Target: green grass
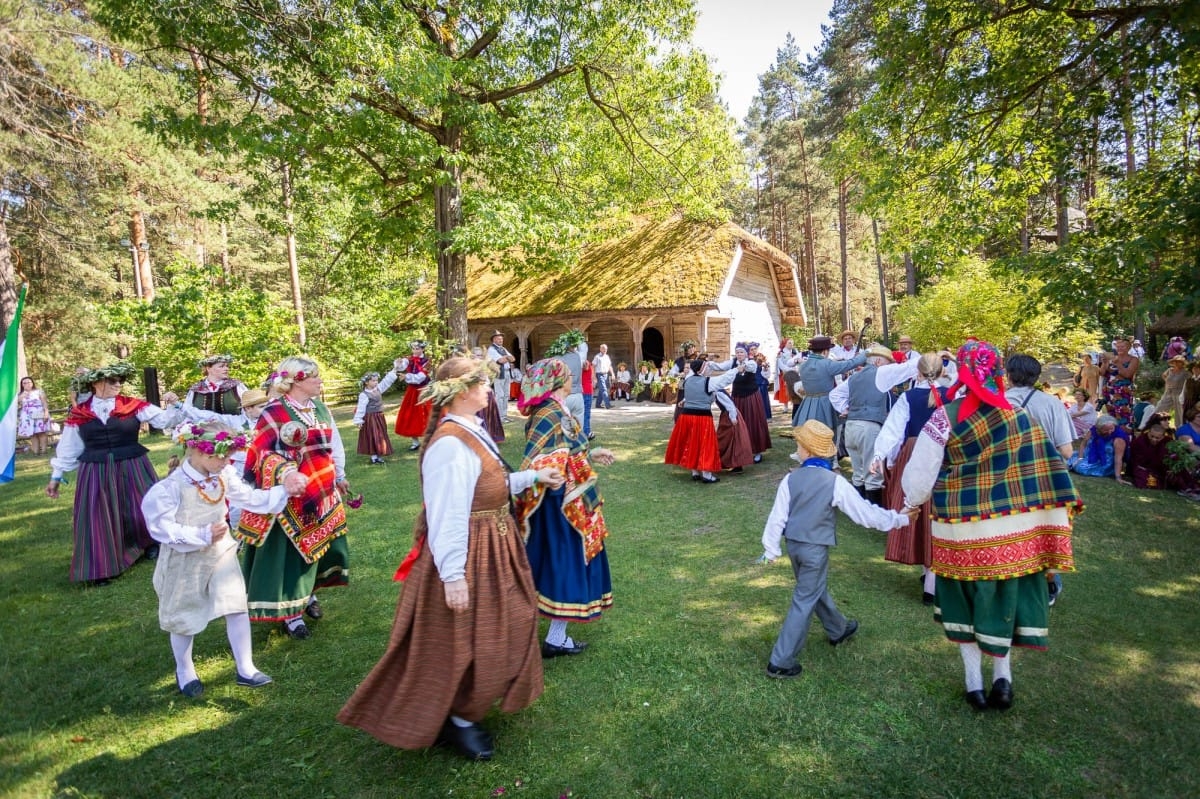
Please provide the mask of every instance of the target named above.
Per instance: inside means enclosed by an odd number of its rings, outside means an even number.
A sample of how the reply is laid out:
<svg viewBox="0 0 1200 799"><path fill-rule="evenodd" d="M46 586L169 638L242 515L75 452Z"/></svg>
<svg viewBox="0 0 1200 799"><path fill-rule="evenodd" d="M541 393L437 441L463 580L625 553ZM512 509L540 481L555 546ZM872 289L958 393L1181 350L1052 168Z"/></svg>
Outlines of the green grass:
<svg viewBox="0 0 1200 799"><path fill-rule="evenodd" d="M1075 526L1079 572L1066 577L1066 591L1053 611L1049 652L1019 652L1014 660L1016 706L1007 713L973 714L961 698L961 661L920 602L917 570L883 561L883 535L841 522L830 587L842 610L863 622L855 641L834 650L816 627L801 658L806 671L797 681L769 681L762 672L793 586L786 562L757 566L762 525L792 446L779 438L762 465L708 488L661 464L670 418L627 422L619 411L594 415L601 441L619 454L619 463L601 470L616 605L599 623L571 630L592 644L587 655L546 662L546 692L529 710L489 718L498 753L490 763L468 763L446 750L398 752L334 721L334 715L386 646L397 590L390 574L409 547L419 499L413 455L399 452L388 467L369 467L351 454L350 478L367 502L351 515L352 585L322 594L326 613L309 641L290 641L268 626L255 627L256 661L277 683L259 691L236 688L222 622L196 638L196 663L208 689L202 701L185 701L175 689L167 635L158 629L150 563L141 563L109 587L85 588L69 584L71 490L56 502L43 497L47 462L21 457L16 482L0 487L0 793L14 797L487 797L503 787L507 796L574 797L1182 797L1200 792L1194 769L1200 753L1200 559L1200 507L1169 493L1140 492L1105 481L1079 478L1088 509ZM155 438L152 456L161 469L169 453L165 440ZM519 463L521 442L510 438L503 450ZM353 432L344 409L338 416L352 451Z"/></svg>

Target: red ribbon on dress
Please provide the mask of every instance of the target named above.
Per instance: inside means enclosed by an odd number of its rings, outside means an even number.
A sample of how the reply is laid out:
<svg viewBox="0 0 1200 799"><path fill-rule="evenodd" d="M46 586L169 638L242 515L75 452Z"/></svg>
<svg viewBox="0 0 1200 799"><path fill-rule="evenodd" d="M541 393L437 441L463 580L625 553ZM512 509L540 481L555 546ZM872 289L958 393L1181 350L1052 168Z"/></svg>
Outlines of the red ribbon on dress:
<svg viewBox="0 0 1200 799"><path fill-rule="evenodd" d="M402 582L407 578L412 568L419 556L426 542L426 534L423 533L419 535L414 544L396 571L393 577L393 581Z"/></svg>

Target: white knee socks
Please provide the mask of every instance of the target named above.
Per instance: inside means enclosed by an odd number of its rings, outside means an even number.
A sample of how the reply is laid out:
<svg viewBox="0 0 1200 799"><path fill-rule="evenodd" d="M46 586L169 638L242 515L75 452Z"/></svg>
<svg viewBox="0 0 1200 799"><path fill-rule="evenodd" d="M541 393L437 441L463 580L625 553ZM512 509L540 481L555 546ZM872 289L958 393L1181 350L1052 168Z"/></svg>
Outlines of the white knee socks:
<svg viewBox="0 0 1200 799"><path fill-rule="evenodd" d="M567 628L567 622L562 620L551 620L545 641L552 646L564 646L567 640L566 630Z"/></svg>
<svg viewBox="0 0 1200 799"><path fill-rule="evenodd" d="M193 636L170 633L170 641L176 664L176 673L178 685L180 689L198 678L192 659Z"/></svg>
<svg viewBox="0 0 1200 799"><path fill-rule="evenodd" d="M977 644L971 643L967 644L959 644L964 668L966 690L969 692L982 690L983 686L982 671L982 654Z"/></svg>
<svg viewBox="0 0 1200 799"><path fill-rule="evenodd" d="M993 658L993 681L1003 678L1012 682L1011 659L1011 650L1002 658Z"/></svg>
<svg viewBox="0 0 1200 799"><path fill-rule="evenodd" d="M227 635L235 661L238 674L244 677L253 677L258 670L252 659L252 647L251 628L248 613L243 612L226 615Z"/></svg>

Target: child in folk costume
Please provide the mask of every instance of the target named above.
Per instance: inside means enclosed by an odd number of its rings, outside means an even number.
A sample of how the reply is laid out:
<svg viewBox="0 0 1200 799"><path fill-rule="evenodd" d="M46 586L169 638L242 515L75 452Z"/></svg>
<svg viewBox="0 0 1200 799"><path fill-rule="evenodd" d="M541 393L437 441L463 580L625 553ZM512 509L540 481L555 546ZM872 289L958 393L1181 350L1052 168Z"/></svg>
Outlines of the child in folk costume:
<svg viewBox="0 0 1200 799"><path fill-rule="evenodd" d="M418 450L430 416L430 404L419 400L420 389L428 383L432 367L429 359L425 354L428 343L420 339L410 342L411 356L398 358L395 362L396 373L402 374L406 387L405 393L397 415L394 431L399 436L406 436L413 439L408 451Z"/></svg>
<svg viewBox="0 0 1200 799"><path fill-rule="evenodd" d="M352 424L359 428L357 451L358 455L370 455L370 464L384 464L383 458L394 454L383 412L382 393L388 390L398 377L397 370L391 370L381 379L379 372L369 372L363 375L359 382L361 390Z"/></svg>
<svg viewBox="0 0 1200 799"><path fill-rule="evenodd" d="M226 503L265 513L281 511L290 496L301 494L307 481L294 467L279 484L268 490L257 490L245 483L230 462L231 454L246 447L246 437L220 422L207 422L201 425L186 423L176 431L176 441L185 447L186 461L148 491L140 504L150 535L162 545L152 581L159 598L159 624L170 636L179 691L191 699L204 693L192 659L193 638L214 618L226 616L227 634L237 668L237 685L258 688L273 681L253 663L245 584L237 559L237 541L230 535L226 515Z"/></svg>
<svg viewBox="0 0 1200 799"><path fill-rule="evenodd" d="M831 645L837 646L853 637L859 628L859 621L846 618L837 607L827 588L830 550L836 543L836 511L840 510L858 524L884 532L908 524L909 516L871 504L856 492L850 482L832 469L831 460L836 454L833 431L821 422L810 420L793 430L798 450L791 456L801 464L782 480L764 529L762 540L764 551L759 561L767 564L781 555L780 538L785 539L796 582L789 610L768 662L767 676L774 678L794 678L803 670L795 658L804 647L813 613L818 617Z"/></svg>
<svg viewBox="0 0 1200 799"><path fill-rule="evenodd" d="M614 394L613 399L623 399L628 402L632 399L631 391L633 384L633 377L625 362L618 363L615 378Z"/></svg>

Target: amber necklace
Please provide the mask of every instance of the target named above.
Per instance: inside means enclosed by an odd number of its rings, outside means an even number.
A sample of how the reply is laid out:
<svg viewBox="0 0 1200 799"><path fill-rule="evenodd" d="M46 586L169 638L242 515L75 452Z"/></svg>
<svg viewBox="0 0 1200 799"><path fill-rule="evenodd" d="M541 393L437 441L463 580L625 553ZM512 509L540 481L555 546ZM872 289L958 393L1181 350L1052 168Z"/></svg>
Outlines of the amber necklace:
<svg viewBox="0 0 1200 799"><path fill-rule="evenodd" d="M219 492L215 498L205 493L205 485L207 481L203 480L188 480L196 489L201 499L210 504L217 504L223 500L225 495L225 485L222 478L219 474L214 476Z"/></svg>

